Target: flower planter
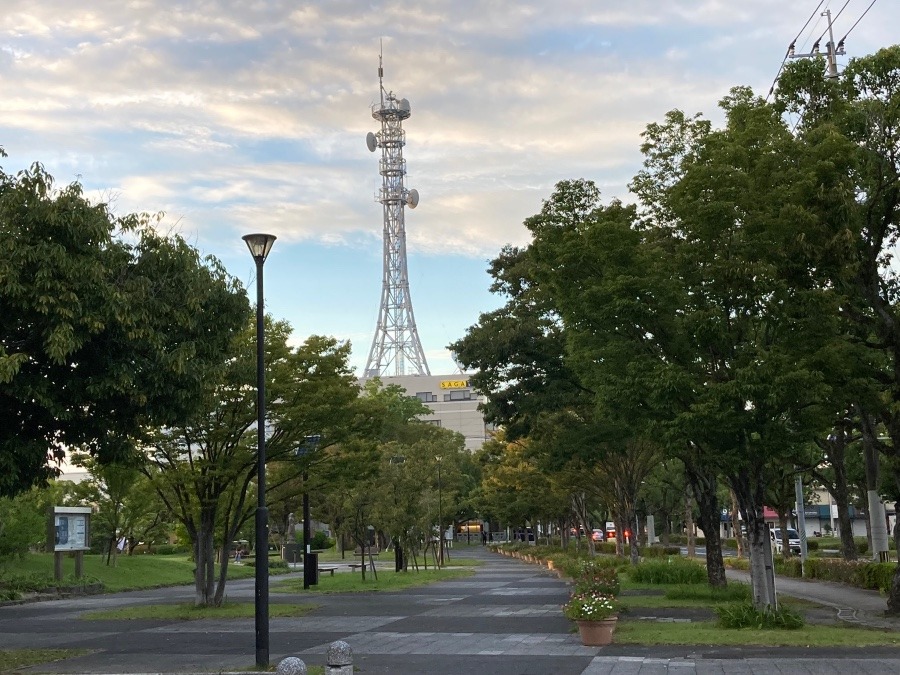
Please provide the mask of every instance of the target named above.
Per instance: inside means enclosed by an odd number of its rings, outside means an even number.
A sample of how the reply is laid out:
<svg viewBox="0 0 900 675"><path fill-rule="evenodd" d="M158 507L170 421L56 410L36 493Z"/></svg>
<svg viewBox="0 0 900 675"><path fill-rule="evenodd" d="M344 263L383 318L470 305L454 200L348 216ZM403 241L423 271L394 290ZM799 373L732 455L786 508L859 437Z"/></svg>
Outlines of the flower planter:
<svg viewBox="0 0 900 675"><path fill-rule="evenodd" d="M610 617L610 618L599 620L576 620L578 626L582 644L586 646L603 646L611 644L618 617Z"/></svg>

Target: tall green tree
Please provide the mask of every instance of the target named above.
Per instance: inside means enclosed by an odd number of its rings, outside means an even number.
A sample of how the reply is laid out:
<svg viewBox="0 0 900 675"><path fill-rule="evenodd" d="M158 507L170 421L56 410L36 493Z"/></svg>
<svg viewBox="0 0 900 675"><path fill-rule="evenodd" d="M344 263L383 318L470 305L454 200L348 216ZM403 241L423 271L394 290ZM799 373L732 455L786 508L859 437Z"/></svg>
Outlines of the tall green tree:
<svg viewBox="0 0 900 675"><path fill-rule="evenodd" d="M796 135L811 156L817 157L820 178L816 187L827 201L814 231L805 231L811 256L815 256L817 276L843 294L841 312L856 328L845 333L845 339L869 349L876 355L868 361L882 365L871 371L870 378L879 385L879 395L861 406L863 421L871 414L880 421L892 442L881 445L900 495L900 474L893 473L900 464L900 331L900 308L897 301L900 278L891 262L900 232L900 85L900 46L894 45L869 56L850 60L838 81L829 80L814 63L793 63L781 78L776 99L780 111L797 116ZM900 566L898 562L888 600L888 612L900 614ZM894 528L895 543L900 543L900 528Z"/></svg>
<svg viewBox="0 0 900 675"><path fill-rule="evenodd" d="M79 448L107 462L129 456L148 428L181 422L194 411L206 379L221 367L222 356L234 332L243 326L248 307L242 289L213 258L204 259L179 236L163 237L154 230L154 219L142 213L115 217L105 204L87 201L78 182L58 189L50 175L38 164L13 176L0 170L0 371L0 495L12 495L55 476L66 448Z"/></svg>
<svg viewBox="0 0 900 675"><path fill-rule="evenodd" d="M249 325L234 339L224 375L204 396L202 411L185 424L162 429L148 449L148 462L144 470L168 508L188 533L196 561L195 604L220 606L224 599L230 545L241 526L251 518L255 507L254 488L258 470L256 447L256 329ZM267 389L267 462L295 468L278 473L280 482L298 477L309 466L297 458L297 448L314 433L325 439L323 446L344 435L358 390L348 365L349 345L315 335L295 350L289 347L290 325L266 320L265 349ZM216 549L220 565L216 576ZM256 551L256 555L267 555L267 551ZM277 493L280 484L270 486Z"/></svg>

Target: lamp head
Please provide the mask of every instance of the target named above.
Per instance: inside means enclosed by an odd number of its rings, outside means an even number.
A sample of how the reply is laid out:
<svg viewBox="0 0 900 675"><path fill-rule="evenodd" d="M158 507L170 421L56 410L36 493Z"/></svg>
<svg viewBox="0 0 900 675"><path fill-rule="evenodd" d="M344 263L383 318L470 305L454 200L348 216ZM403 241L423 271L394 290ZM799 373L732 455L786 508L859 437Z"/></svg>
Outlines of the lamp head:
<svg viewBox="0 0 900 675"><path fill-rule="evenodd" d="M269 234L256 233L245 235L242 238L247 244L253 258L258 262L264 263L276 239L276 236Z"/></svg>

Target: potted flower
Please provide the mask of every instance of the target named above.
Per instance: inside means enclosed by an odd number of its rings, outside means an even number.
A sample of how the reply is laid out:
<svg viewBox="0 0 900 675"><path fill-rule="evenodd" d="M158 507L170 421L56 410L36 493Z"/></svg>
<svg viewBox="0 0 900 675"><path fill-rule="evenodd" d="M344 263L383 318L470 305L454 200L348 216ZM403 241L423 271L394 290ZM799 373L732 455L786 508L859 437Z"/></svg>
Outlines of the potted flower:
<svg viewBox="0 0 900 675"><path fill-rule="evenodd" d="M611 644L620 606L615 596L595 591L575 592L563 607L564 615L577 623L583 644L587 646L601 646Z"/></svg>

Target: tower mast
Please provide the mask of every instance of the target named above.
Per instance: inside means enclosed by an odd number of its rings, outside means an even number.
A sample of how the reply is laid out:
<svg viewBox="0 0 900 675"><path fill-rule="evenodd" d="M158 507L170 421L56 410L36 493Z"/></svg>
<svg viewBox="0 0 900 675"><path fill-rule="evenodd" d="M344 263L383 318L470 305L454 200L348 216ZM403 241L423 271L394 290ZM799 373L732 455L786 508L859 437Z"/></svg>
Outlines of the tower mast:
<svg viewBox="0 0 900 675"><path fill-rule="evenodd" d="M382 204L383 218L383 279L381 301L377 326L364 371L364 377L395 375L431 375L417 331L410 295L407 265L405 225L405 207L415 208L419 199L418 191L405 188L406 168L402 150L406 140L401 121L409 118L411 113L408 99L398 99L392 92L384 90L382 57L380 53L378 73L380 93L379 102L372 105L372 117L381 123L380 131L366 135L367 146L371 152L381 148L379 171L383 182L375 200Z"/></svg>

